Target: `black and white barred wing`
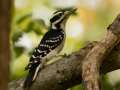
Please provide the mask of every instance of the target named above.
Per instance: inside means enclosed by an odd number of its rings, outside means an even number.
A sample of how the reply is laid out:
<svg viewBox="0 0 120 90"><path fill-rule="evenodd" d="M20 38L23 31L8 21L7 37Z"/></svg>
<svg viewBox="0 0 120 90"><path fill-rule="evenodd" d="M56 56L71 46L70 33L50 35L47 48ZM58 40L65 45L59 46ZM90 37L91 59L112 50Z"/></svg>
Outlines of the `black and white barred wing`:
<svg viewBox="0 0 120 90"><path fill-rule="evenodd" d="M41 60L45 60L43 58L45 57L55 49L61 44L64 38L64 32L62 32L62 30L51 30L47 32L44 36L39 45L34 51L30 59L30 61L26 68L25 69L25 70L29 70L29 73L24 83L24 88L29 87L30 87L30 86L36 78L41 68L42 70L43 63L42 63L43 61Z"/></svg>
<svg viewBox="0 0 120 90"><path fill-rule="evenodd" d="M62 42L64 38L64 31L63 33L60 29L60 31L55 30L51 30L45 34L38 47L36 48L35 49L30 59L30 61L27 67L26 66L26 71L28 69L32 69L32 65L33 67L36 63L37 64L41 63L42 57L43 59L46 55L47 57L47 53L48 54L58 47Z"/></svg>

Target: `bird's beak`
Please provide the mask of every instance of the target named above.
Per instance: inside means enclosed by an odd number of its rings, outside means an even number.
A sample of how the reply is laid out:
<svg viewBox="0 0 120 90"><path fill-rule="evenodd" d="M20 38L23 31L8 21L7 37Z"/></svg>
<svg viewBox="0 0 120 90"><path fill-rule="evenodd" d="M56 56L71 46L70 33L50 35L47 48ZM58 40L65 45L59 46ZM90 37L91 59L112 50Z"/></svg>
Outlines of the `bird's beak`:
<svg viewBox="0 0 120 90"><path fill-rule="evenodd" d="M77 9L78 8L73 8L65 12L66 16L69 16L75 13Z"/></svg>
<svg viewBox="0 0 120 90"><path fill-rule="evenodd" d="M78 8L74 8L70 10L71 14L74 13L75 13L75 12L77 9Z"/></svg>

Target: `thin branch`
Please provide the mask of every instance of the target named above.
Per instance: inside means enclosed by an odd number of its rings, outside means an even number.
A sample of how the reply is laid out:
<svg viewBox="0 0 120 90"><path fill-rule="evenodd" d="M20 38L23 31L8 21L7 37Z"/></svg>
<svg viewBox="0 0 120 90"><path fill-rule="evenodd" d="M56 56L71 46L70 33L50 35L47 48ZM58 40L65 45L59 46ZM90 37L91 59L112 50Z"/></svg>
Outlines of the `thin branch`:
<svg viewBox="0 0 120 90"><path fill-rule="evenodd" d="M91 51L91 49L98 43L93 43L89 44L85 47L83 48L79 51L75 52L68 56L56 62L51 65L48 66L40 72L36 81L33 85L31 89L29 90L65 90L75 85L80 84L82 79L81 74L81 65L84 58L89 51ZM120 69L120 56L119 58L120 52L120 44L116 46L112 51L108 57L107 56L105 63L104 61L101 68L101 72L104 74L111 71L118 69ZM23 90L21 86L20 85L23 81L25 79L18 79L20 80L13 81L9 83L9 90Z"/></svg>
<svg viewBox="0 0 120 90"><path fill-rule="evenodd" d="M118 16L108 28L108 29L105 36L101 41L97 43L95 47L93 48L92 49L87 55L84 60L82 64L82 75L84 87L85 90L101 90L100 75L100 67L103 61L107 61L107 59L105 59L106 57L111 51L115 46L115 45L119 43L120 39L120 15L118 15Z"/></svg>

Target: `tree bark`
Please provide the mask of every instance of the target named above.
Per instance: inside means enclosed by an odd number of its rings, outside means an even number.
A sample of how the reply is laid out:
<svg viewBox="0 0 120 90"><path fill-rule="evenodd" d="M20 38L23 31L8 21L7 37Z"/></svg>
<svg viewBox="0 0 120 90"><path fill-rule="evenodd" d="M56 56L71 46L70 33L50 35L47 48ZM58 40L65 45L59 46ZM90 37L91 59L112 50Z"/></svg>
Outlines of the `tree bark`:
<svg viewBox="0 0 120 90"><path fill-rule="evenodd" d="M120 30L120 16L119 14L117 18L114 22L109 28L109 30L106 35L105 39L103 39L104 43L98 42L94 42L90 44L89 44L85 47L76 52L72 53L71 55L67 56L56 62L50 65L49 65L42 70L39 74L35 82L31 87L30 90L65 90L73 86L81 83L82 79L83 66L84 62L91 60L88 58L96 57L96 54L98 55L98 58L99 64L103 64L98 67L102 68L100 70L102 74L105 74L111 71L118 69L120 69L120 43L118 44L120 38L118 38L120 33L120 32L116 32ZM9 90L24 90L22 89L22 85L21 83L23 82L24 78L18 80L10 82L9 85ZM96 53L96 52L93 53L95 55L89 54L95 50L96 51L96 48L98 48L97 50L98 52ZM100 53L99 49L103 50ZM92 58L95 60L96 60L96 58ZM99 68L98 70L98 75L99 73ZM87 57L91 55L91 57ZM94 69L97 67L95 66L96 67L92 69ZM98 54L99 51L100 54ZM96 74L97 73L93 74L96 75ZM84 77L83 80L85 80ZM107 43L106 45L104 44ZM100 45L100 48L97 47L99 47ZM112 32L111 30L112 28ZM109 39L108 37L109 35ZM94 62L93 63L94 65ZM98 87L99 89L99 86Z"/></svg>
<svg viewBox="0 0 120 90"><path fill-rule="evenodd" d="M10 27L10 23L11 13L10 15L11 1L9 0L0 0L0 90L8 90L8 84L9 70L9 62L10 58L9 51L9 45L10 47L9 42L9 37Z"/></svg>
<svg viewBox="0 0 120 90"><path fill-rule="evenodd" d="M87 55L84 60L82 64L82 73L84 88L86 90L101 90L101 85L100 81L101 83L100 76L100 67L103 61L108 59L105 59L106 57L111 51L115 46L116 45L120 42L120 15L118 15L118 16L110 26L109 26L105 36L102 40L98 42L98 43Z"/></svg>
<svg viewBox="0 0 120 90"><path fill-rule="evenodd" d="M47 66L47 67L40 72L36 81L33 85L30 90L65 90L75 85L80 84L82 80L81 73L82 69L81 66L84 59L87 54L97 43L93 43L95 42L88 44L87 46L83 48L79 51L75 52L68 56L63 58L52 64ZM105 74L111 71L115 70L120 69L120 42L111 52L108 57L106 57L107 60L103 62L103 64L101 66L101 73L104 74ZM21 78L21 79L13 81L9 83L9 90L23 90L21 84L24 80L24 78Z"/></svg>

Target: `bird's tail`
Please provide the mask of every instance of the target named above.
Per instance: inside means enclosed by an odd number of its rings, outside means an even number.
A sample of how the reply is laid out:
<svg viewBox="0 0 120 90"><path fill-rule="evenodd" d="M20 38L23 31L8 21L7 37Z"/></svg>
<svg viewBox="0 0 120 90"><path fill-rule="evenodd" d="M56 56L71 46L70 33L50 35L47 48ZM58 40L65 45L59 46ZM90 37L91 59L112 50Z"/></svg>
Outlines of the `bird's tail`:
<svg viewBox="0 0 120 90"><path fill-rule="evenodd" d="M29 72L24 82L23 87L23 88L27 88L27 89L31 87L31 86L35 80L37 76L39 71L40 71L41 68L39 64L37 67L30 70L29 71Z"/></svg>

